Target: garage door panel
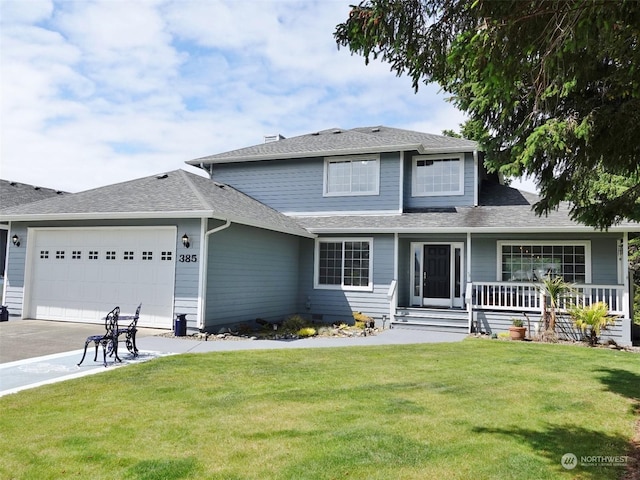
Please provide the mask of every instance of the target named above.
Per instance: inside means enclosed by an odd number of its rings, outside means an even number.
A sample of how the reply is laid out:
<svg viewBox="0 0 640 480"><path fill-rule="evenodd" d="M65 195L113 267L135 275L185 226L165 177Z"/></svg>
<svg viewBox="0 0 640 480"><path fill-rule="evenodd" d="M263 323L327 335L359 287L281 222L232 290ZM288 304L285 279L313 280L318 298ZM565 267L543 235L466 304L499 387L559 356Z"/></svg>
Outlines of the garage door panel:
<svg viewBox="0 0 640 480"><path fill-rule="evenodd" d="M143 303L139 324L145 326L168 328L172 327L176 231L175 227L141 228L105 228L82 229L38 229L34 231L35 245L31 251L32 271L28 293L29 316L44 319L101 323L101 318L118 304L122 312L133 314L138 304ZM163 251L172 251L171 261L160 258Z"/></svg>

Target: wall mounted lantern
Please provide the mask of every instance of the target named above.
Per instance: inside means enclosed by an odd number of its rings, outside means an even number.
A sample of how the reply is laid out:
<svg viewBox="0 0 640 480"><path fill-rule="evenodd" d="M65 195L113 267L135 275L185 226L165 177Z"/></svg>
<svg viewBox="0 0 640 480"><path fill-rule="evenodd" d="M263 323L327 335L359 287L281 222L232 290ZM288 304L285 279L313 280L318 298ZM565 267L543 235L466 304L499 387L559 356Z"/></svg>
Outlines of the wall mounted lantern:
<svg viewBox="0 0 640 480"><path fill-rule="evenodd" d="M182 236L182 241L183 245L185 248L189 248L190 246L189 238L186 233Z"/></svg>
<svg viewBox="0 0 640 480"><path fill-rule="evenodd" d="M18 238L17 234L14 234L12 237L12 242L14 246L19 247L20 245L19 236Z"/></svg>

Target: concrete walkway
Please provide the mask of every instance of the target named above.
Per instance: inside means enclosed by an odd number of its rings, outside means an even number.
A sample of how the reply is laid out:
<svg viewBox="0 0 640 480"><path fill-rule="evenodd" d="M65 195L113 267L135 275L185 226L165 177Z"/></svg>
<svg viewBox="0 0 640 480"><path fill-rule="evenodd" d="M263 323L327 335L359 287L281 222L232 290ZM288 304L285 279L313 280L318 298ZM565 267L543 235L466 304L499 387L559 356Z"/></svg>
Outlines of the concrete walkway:
<svg viewBox="0 0 640 480"><path fill-rule="evenodd" d="M140 328L137 343L140 353L139 357L133 358L121 343L119 350L122 363L115 363L109 358L107 368L102 365L100 349L98 355L98 362L93 361L94 349L91 343L82 366L76 366L82 355L85 337L100 332L100 326L74 323L27 320L14 320L0 323L0 396L46 384L98 373L172 354L238 351L243 350L261 350L291 348L320 348L450 342L462 340L466 336L461 334L399 328L383 331L374 336L347 338L309 338L297 340L216 340L207 341L159 336L165 331Z"/></svg>

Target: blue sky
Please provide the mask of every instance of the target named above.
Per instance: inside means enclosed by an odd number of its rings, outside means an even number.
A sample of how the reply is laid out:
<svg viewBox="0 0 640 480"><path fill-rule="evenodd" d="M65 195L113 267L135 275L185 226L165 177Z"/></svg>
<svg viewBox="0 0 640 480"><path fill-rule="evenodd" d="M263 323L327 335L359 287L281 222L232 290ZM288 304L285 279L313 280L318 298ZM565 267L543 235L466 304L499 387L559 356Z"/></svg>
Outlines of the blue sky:
<svg viewBox="0 0 640 480"><path fill-rule="evenodd" d="M183 163L187 160L260 143L265 135L280 133L288 137L333 127L350 128L373 125L385 125L439 134L444 129L457 129L465 117L445 100L437 85L425 85L415 94L408 79L394 75L385 64L373 62L366 67L363 59L337 47L332 35L336 25L348 17L350 0L292 1L258 0L228 1L200 0L0 0L0 144L0 178L74 192L181 168L196 171Z"/></svg>

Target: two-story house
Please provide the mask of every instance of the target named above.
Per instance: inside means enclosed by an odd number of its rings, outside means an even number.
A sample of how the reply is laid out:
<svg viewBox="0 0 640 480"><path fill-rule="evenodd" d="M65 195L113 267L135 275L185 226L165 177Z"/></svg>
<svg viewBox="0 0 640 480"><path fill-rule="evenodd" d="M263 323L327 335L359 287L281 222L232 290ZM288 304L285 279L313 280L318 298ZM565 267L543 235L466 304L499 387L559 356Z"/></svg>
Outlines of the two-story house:
<svg viewBox="0 0 640 480"><path fill-rule="evenodd" d="M540 320L541 299L535 283L547 274L560 275L575 285L574 295L586 301L604 300L620 319L608 334L622 344L630 343L630 296L627 255L628 234L639 230L637 224L625 223L603 232L571 222L565 209L540 218L530 210L537 197L505 186L486 173L477 145L471 141L379 126L353 129L329 129L286 139L277 135L258 145L186 162L205 171L208 178L180 170L1 211L0 220L9 221L11 232L23 239L20 247L10 247L5 298L12 314L27 318L85 321L96 321L116 304L131 310L141 301L147 314L140 324L169 328L176 313L186 313L190 326L209 331L262 319L276 321L297 312L325 322L349 321L353 311L360 311L385 324L466 331L494 332L506 329L513 317L528 315L533 322Z"/></svg>

